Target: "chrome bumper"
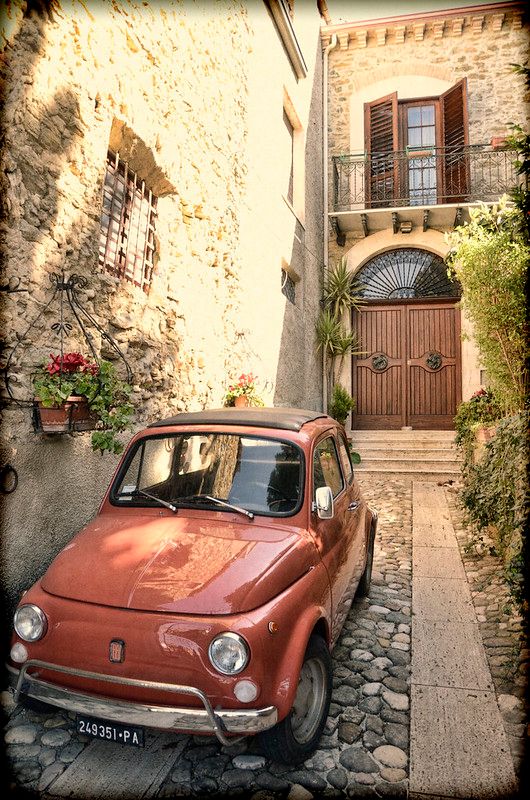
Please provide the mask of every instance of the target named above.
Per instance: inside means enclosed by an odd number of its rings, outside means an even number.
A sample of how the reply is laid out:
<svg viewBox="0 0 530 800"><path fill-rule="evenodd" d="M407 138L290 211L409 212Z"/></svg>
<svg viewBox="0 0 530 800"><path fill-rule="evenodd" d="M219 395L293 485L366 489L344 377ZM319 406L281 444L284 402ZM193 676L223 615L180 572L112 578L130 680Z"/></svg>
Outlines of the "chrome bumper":
<svg viewBox="0 0 530 800"><path fill-rule="evenodd" d="M29 660L18 670L8 665L10 682L14 689L14 698L17 703L21 694L67 710L125 724L170 730L213 734L225 745L236 742L233 737L226 737L226 733L244 735L255 734L274 726L279 715L274 705L259 709L226 710L218 709L214 710L205 694L195 687L124 678L65 667L36 660ZM42 670L53 671L86 679L118 684L135 688L160 690L197 697L203 703L204 709L139 704L127 701L91 695L54 685L39 679L39 672L29 675L28 670Z"/></svg>

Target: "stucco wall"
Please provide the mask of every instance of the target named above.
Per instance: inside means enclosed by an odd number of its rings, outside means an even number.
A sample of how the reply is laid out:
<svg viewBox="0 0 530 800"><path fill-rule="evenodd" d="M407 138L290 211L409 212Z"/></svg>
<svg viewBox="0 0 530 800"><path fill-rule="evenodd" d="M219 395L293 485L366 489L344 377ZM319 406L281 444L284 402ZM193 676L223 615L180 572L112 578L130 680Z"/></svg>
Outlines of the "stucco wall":
<svg viewBox="0 0 530 800"><path fill-rule="evenodd" d="M81 274L89 279L89 289L80 295L89 311L120 345L134 373L135 429L158 417L220 404L228 383L242 371L257 372L265 401L318 407L321 381L316 356L304 356L296 383L285 380L290 364L298 360L318 304L319 232L322 226L322 200L309 198L305 211L305 238L311 242L312 254L297 253L292 266L303 284L299 308L290 309L280 287L281 253L293 248L296 221L278 189L285 175L272 182L264 204L261 190L275 167L278 142L273 120L282 124L282 97L290 86L306 132L308 188L321 184L320 160L309 153L319 142L319 18L316 9L300 22L300 38L310 66L308 78L297 81L265 4L224 0L217 2L63 4L50 18L13 16L3 62L6 104L3 120L5 134L4 177L6 217L1 230L6 258L6 280L19 278L26 292L2 297L7 353L49 299L50 273ZM1 456L19 472L19 489L3 499L3 568L8 600L36 578L61 546L94 514L117 458L92 454L89 434L43 437L34 433L28 411L9 404L3 411ZM97 255L101 195L108 144L148 173L154 191L158 192L157 262L149 294L100 270ZM31 396L31 371L58 346L49 327L57 320L57 308L49 308L18 352L17 396ZM66 349L83 350L75 327ZM281 247L270 247L280 237Z"/></svg>

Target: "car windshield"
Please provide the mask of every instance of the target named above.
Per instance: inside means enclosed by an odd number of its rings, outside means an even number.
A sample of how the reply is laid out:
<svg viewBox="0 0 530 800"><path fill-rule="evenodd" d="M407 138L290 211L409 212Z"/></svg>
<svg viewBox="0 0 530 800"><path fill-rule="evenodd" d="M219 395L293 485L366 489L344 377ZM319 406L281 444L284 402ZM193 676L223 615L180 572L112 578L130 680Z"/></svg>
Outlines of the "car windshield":
<svg viewBox="0 0 530 800"><path fill-rule="evenodd" d="M218 510L249 511L253 513L280 516L294 513L300 505L303 476L303 452L294 444L273 439L222 433L177 433L163 436L158 435L142 439L135 444L116 479L111 492L111 501L120 505L151 506L161 501L175 507L210 507Z"/></svg>

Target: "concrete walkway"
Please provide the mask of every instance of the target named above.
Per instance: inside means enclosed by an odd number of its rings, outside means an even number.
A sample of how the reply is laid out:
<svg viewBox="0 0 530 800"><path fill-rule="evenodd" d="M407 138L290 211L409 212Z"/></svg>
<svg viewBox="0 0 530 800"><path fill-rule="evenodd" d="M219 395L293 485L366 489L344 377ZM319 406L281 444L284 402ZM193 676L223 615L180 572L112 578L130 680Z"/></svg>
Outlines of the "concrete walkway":
<svg viewBox="0 0 530 800"><path fill-rule="evenodd" d="M411 691L410 797L414 800L432 800L436 798L508 798L516 795L516 782L512 760L483 647L475 612L443 489L434 483L415 482L413 486L412 664Z"/></svg>

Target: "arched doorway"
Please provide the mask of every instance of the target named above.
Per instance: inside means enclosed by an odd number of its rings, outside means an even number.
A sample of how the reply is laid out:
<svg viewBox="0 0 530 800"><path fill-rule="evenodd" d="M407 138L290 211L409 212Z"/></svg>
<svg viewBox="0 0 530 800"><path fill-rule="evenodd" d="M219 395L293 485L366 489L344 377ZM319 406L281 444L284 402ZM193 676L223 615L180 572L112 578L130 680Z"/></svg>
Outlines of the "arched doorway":
<svg viewBox="0 0 530 800"><path fill-rule="evenodd" d="M437 254L417 248L398 248L375 256L363 266L356 276L366 303L360 312L354 312L352 323L359 338L362 355L352 360L352 393L356 401L352 427L362 429L397 429L407 426L418 429L453 429L455 413L461 398L460 315L456 307L460 294L460 288L448 278L446 264Z"/></svg>

